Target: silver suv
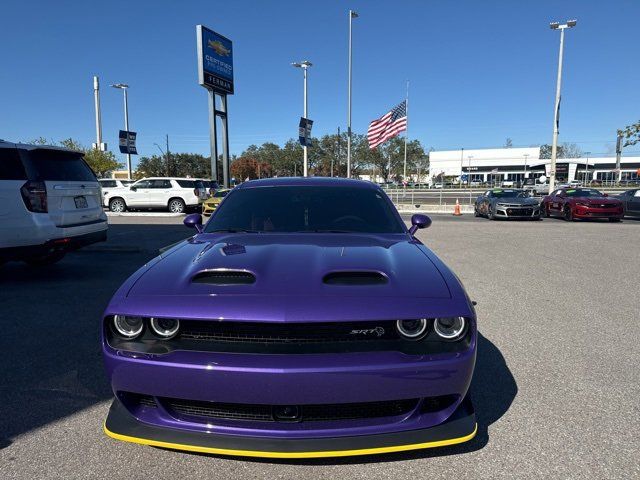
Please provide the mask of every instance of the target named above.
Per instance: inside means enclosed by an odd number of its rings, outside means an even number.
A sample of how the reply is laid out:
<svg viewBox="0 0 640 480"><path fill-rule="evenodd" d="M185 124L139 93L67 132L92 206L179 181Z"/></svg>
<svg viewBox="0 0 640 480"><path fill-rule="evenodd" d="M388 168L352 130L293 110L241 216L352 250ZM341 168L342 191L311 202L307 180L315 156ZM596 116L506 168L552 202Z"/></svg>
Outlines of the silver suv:
<svg viewBox="0 0 640 480"><path fill-rule="evenodd" d="M39 265L49 264L59 261L67 252L89 244L106 240L107 230L107 219L101 206L100 187L95 175L85 161L81 152L49 146L18 144L0 141L0 263L10 260L22 260L30 264Z"/></svg>

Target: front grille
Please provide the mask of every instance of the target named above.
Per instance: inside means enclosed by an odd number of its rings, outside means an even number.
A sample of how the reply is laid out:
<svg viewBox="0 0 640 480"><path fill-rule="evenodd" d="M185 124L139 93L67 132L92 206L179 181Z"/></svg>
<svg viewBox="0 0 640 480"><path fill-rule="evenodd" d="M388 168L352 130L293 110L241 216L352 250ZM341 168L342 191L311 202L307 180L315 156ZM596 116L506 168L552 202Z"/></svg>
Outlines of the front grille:
<svg viewBox="0 0 640 480"><path fill-rule="evenodd" d="M398 400L360 403L330 404L287 406L256 404L241 404L193 401L163 398L162 402L169 410L180 416L195 417L209 419L238 420L247 421L272 422L283 421L310 422L363 419L387 417L405 415L414 410L418 404L419 399ZM292 407L288 411L294 411L296 415L291 415L285 419L279 416L278 412L287 407Z"/></svg>
<svg viewBox="0 0 640 480"><path fill-rule="evenodd" d="M509 208L506 213L510 216L530 216L534 213L532 208Z"/></svg>
<svg viewBox="0 0 640 480"><path fill-rule="evenodd" d="M393 321L361 322L335 322L306 324L302 323L280 324L245 322L225 322L181 321L181 338L185 339L231 343L288 344L318 344L372 342L382 340L393 340L399 338Z"/></svg>

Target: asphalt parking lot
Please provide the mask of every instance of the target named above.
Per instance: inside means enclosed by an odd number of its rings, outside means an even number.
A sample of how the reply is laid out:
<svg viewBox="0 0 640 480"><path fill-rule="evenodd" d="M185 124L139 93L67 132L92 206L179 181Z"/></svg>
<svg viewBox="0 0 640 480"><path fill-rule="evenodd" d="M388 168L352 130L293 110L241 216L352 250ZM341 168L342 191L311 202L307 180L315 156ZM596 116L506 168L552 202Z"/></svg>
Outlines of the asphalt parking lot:
<svg viewBox="0 0 640 480"><path fill-rule="evenodd" d="M432 227L419 233L419 237L459 275L477 305L481 337L472 394L479 421L479 433L473 441L459 446L383 456L303 461L246 460L176 452L118 442L104 436L101 428L112 396L103 373L97 332L100 316L111 295L125 278L163 247L191 234L176 217L110 217L109 241L71 254L57 265L37 270L18 263L6 264L0 271L0 362L0 469L2 478L412 478L640 478L640 372L639 368L640 221L568 223L554 218L536 222L492 222L467 215L461 218L435 215Z"/></svg>

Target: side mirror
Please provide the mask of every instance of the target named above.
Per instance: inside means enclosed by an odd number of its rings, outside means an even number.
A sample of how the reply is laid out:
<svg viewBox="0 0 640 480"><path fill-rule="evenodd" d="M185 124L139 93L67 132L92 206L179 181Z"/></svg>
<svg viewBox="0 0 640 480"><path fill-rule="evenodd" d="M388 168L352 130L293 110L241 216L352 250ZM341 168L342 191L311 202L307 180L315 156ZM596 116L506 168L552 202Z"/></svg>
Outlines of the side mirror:
<svg viewBox="0 0 640 480"><path fill-rule="evenodd" d="M422 229L427 228L431 225L432 221L430 217L426 215L420 214L414 214L411 218L412 225L408 232L412 235L414 235L418 229Z"/></svg>
<svg viewBox="0 0 640 480"><path fill-rule="evenodd" d="M135 192L137 189L137 187L133 186L128 187L130 188L130 190Z"/></svg>
<svg viewBox="0 0 640 480"><path fill-rule="evenodd" d="M185 217L183 221L184 225L190 228L195 228L198 233L202 233L203 229L202 221L202 217L199 213L195 213L189 215Z"/></svg>
<svg viewBox="0 0 640 480"><path fill-rule="evenodd" d="M603 193L604 198L605 197L608 197L610 195L606 193Z"/></svg>

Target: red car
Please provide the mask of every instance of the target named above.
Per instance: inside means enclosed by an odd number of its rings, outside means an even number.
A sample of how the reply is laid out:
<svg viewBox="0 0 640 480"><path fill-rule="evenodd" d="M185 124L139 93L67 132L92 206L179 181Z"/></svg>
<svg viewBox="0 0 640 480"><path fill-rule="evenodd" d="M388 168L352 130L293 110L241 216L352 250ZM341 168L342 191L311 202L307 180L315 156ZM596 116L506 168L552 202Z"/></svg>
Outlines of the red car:
<svg viewBox="0 0 640 480"><path fill-rule="evenodd" d="M621 220L624 214L623 209L623 204L619 199L612 198L596 189L588 188L562 188L554 191L549 195L543 198L541 203L542 213L545 217L558 216L570 221L577 219L592 218L606 218L613 222L617 222Z"/></svg>

